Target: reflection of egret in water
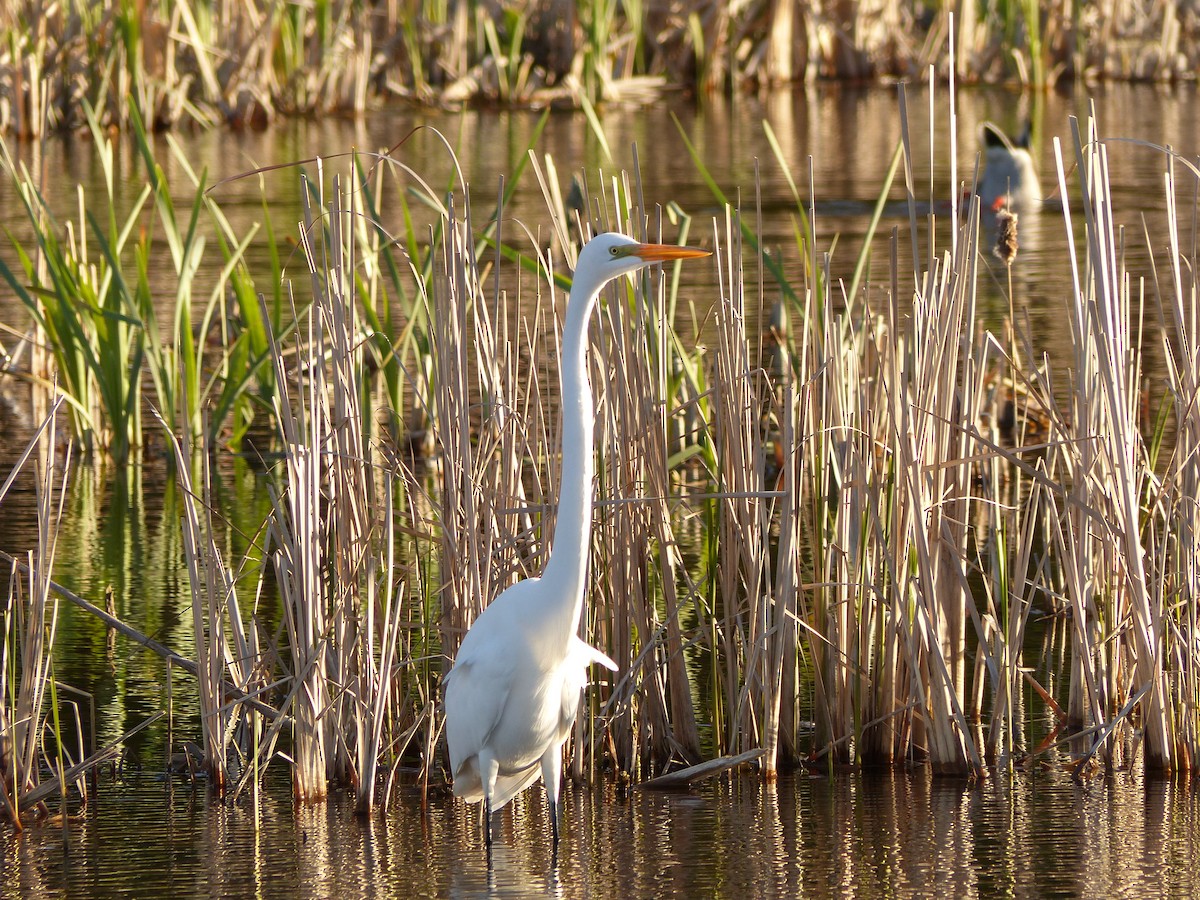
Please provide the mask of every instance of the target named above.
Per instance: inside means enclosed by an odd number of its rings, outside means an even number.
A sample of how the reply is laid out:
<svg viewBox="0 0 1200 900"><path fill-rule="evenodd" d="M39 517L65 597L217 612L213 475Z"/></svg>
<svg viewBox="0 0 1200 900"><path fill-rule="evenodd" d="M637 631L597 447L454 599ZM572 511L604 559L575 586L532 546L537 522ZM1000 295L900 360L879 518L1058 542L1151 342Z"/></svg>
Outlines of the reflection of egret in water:
<svg viewBox="0 0 1200 900"><path fill-rule="evenodd" d="M562 898L563 891L556 867L551 869L545 876L534 874L536 868L526 854L521 853L515 847L499 846L494 849L487 872L489 897L527 897L531 895L550 898Z"/></svg>
<svg viewBox="0 0 1200 900"><path fill-rule="evenodd" d="M1029 128L1025 130L1020 138L1012 141L997 125L985 121L980 130L984 156L984 168L978 191L984 210L996 212L1003 208L1015 213L1032 213L1044 208L1044 196L1029 147Z"/></svg>
<svg viewBox="0 0 1200 900"><path fill-rule="evenodd" d="M477 853L478 822L474 816L464 814L462 806L445 817L431 816L430 844L426 849L430 863L440 872L437 895L453 898L554 898L563 896L563 882L571 883L572 879L561 874L557 865L547 868L544 861L550 846L550 838L542 824L536 794L517 798L509 807L510 813L496 817L493 844L485 855ZM592 824L577 822L577 793L567 790L562 797L561 810L564 820L572 824L563 832L573 837ZM579 848L576 844L566 855L575 863ZM585 847L589 838L583 837Z"/></svg>
<svg viewBox="0 0 1200 900"><path fill-rule="evenodd" d="M642 244L619 234L601 234L589 242L580 253L566 308L562 339L561 380L563 427L560 496L551 550L542 575L510 586L480 614L463 640L445 684L446 734L456 795L484 805L485 844L491 850L491 815L542 776L546 787L554 851L559 844L558 803L563 747L572 727L590 664L599 663L615 671L616 663L578 637L591 537L594 474L593 401L587 374L587 330L600 289L611 280L655 262L707 256L707 251L668 245Z"/></svg>

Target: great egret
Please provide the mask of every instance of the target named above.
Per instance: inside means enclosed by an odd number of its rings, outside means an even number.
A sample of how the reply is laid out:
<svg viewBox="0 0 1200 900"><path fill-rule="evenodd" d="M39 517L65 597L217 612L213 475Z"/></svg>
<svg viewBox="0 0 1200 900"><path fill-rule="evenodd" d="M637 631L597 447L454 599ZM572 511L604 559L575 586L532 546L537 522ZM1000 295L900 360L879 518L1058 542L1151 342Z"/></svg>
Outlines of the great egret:
<svg viewBox="0 0 1200 900"><path fill-rule="evenodd" d="M488 605L465 635L445 684L446 729L455 795L484 804L485 844L491 846L490 817L541 775L546 786L555 852L559 842L558 805L563 745L573 724L589 666L596 662L615 671L617 666L610 658L578 637L592 524L594 462L593 449L593 400L587 374L587 333L590 316L601 288L610 280L655 262L707 256L710 252L681 246L639 243L620 234L606 233L591 239L580 252L565 312L560 376L563 420L562 465L558 511L549 558L542 575L511 585Z"/></svg>
<svg viewBox="0 0 1200 900"><path fill-rule="evenodd" d="M985 167L978 190L984 210L996 212L1003 208L1011 212L1038 212L1045 204L1029 147L1028 131L1015 143L993 123L986 122L981 127Z"/></svg>

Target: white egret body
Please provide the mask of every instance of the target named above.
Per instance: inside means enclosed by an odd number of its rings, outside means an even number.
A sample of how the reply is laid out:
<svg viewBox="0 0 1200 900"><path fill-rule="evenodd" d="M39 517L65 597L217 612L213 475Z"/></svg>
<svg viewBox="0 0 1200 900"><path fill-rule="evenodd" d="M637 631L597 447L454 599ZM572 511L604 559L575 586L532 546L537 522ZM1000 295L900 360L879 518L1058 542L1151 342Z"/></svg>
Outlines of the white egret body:
<svg viewBox="0 0 1200 900"><path fill-rule="evenodd" d="M456 796L484 804L485 838L490 848L490 816L542 775L548 796L554 848L558 843L557 803L561 776L562 748L573 724L589 666L597 662L615 671L615 662L577 637L583 604L593 502L593 400L587 374L587 333L590 316L601 288L610 280L654 262L710 255L705 251L672 245L641 244L619 234L600 234L581 250L567 304L562 338L561 381L563 424L562 469L557 517L549 558L542 575L508 587L480 614L461 643L453 668L445 680L446 731Z"/></svg>

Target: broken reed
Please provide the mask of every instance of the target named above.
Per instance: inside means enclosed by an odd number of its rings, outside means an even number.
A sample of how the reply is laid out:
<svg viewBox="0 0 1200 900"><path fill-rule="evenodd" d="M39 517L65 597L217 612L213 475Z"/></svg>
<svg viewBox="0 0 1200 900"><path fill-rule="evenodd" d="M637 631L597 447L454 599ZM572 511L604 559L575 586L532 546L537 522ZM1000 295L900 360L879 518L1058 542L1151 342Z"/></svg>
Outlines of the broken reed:
<svg viewBox="0 0 1200 900"><path fill-rule="evenodd" d="M591 106L606 100L652 99L669 86L705 92L833 78L923 78L931 66L974 81L1032 84L1041 87L1057 79L1124 79L1169 81L1190 77L1198 61L1195 23L1165 3L1146 10L1132 2L1044 7L1023 1L962 7L953 57L944 40L952 8L939 8L926 21L911 3L844 4L816 15L788 4L773 4L765 13L751 6L718 1L696 10L679 3L621 5L612 0L505 4L501 16L491 4L429 0L400 7L335 0L317 5L199 0L146 4L126 0L70 1L49 5L33 0L16 0L0 10L0 25L9 36L0 54L0 129L25 136L85 126L88 104L103 125L127 126L136 115L155 130L187 124L258 127L280 116L335 110L361 114L373 105L394 99L440 106L477 102L521 106Z"/></svg>

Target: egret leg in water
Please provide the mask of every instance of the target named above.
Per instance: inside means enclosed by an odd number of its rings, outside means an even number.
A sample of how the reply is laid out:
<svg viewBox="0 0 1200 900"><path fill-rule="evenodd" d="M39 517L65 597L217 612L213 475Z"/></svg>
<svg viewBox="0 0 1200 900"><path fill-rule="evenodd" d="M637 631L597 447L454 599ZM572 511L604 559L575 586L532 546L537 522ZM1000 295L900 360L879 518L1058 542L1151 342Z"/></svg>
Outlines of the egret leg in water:
<svg viewBox="0 0 1200 900"><path fill-rule="evenodd" d="M563 746L571 730L591 663L598 663L616 671L616 664L605 654L579 638L591 528L594 477L593 400L587 373L587 328L599 292L608 281L656 262L709 256L709 251L671 245L641 243L611 232L594 238L581 250L567 304L562 340L561 379L563 426L561 489L549 558L542 575L513 584L488 605L465 635L445 684L446 733L456 796L484 804L485 842L491 854L491 816L541 776L545 782L555 855L560 838L558 818Z"/></svg>

